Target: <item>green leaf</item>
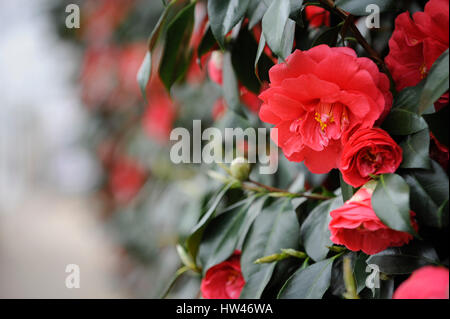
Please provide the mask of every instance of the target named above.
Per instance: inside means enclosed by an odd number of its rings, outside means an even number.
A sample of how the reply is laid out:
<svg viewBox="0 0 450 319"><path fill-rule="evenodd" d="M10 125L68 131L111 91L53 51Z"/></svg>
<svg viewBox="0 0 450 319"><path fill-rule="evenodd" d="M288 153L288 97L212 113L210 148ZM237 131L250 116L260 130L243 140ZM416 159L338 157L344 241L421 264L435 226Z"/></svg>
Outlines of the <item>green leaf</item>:
<svg viewBox="0 0 450 319"><path fill-rule="evenodd" d="M415 86L405 88L398 93L395 98L393 104L394 108L404 109L413 113L418 113L418 105L423 88L425 84L425 79L420 82Z"/></svg>
<svg viewBox="0 0 450 319"><path fill-rule="evenodd" d="M243 17L246 11L249 4L249 0L209 0L207 9L211 28L215 38L217 39L217 41L222 48L225 46L225 37L228 33Z"/></svg>
<svg viewBox="0 0 450 319"><path fill-rule="evenodd" d="M418 113L421 114L431 105L441 97L449 88L449 49L447 49L433 64L428 75L427 74L425 85L422 92L418 108Z"/></svg>
<svg viewBox="0 0 450 319"><path fill-rule="evenodd" d="M326 44L330 46L336 46L336 44L341 27L340 25L333 27L329 28L317 36L313 42L311 46L312 47L317 46L322 44Z"/></svg>
<svg viewBox="0 0 450 319"><path fill-rule="evenodd" d="M258 0L250 0L250 2L248 8L248 12L247 14L249 18L249 22L248 29L250 30L259 23L267 10L268 7L264 1Z"/></svg>
<svg viewBox="0 0 450 319"><path fill-rule="evenodd" d="M264 51L265 45L266 47L266 43L263 32L261 35L259 41L256 57L254 63L255 73L256 75L256 71L259 60Z"/></svg>
<svg viewBox="0 0 450 319"><path fill-rule="evenodd" d="M260 83L258 79L255 74L253 64L255 60L258 48L258 45L255 40L252 34L246 29L241 29L240 33L233 46L232 51L232 64L238 78L243 85L251 91L259 95L260 87Z"/></svg>
<svg viewBox="0 0 450 319"><path fill-rule="evenodd" d="M276 1L273 1L268 9L264 15L262 21L262 31L266 40L266 41L273 52L284 60L286 59L285 52L285 43L284 39L287 22L290 14L290 4L289 0L280 0Z"/></svg>
<svg viewBox="0 0 450 319"><path fill-rule="evenodd" d="M167 20L168 15L172 8L174 3L172 1L165 9L160 17L153 30L149 38L148 43L148 50L140 67L137 74L137 80L142 94L145 100L146 98L146 88L150 79L151 75L152 65L152 54L162 32L164 26Z"/></svg>
<svg viewBox="0 0 450 319"><path fill-rule="evenodd" d="M403 150L403 160L400 166L402 168L423 168L427 169L430 168L429 150L430 140L430 136L428 128L408 136L400 145Z"/></svg>
<svg viewBox="0 0 450 319"><path fill-rule="evenodd" d="M210 221L203 234L202 241L199 250L199 259L204 274L211 267L227 259L234 251L236 249L244 227L246 219L249 218L249 214L247 213L255 198L250 197L237 208L221 214Z"/></svg>
<svg viewBox="0 0 450 319"><path fill-rule="evenodd" d="M364 16L368 15L372 13L372 11L367 11L366 9L368 5L373 4L378 6L381 12L389 10L393 7L393 0L336 0L335 3L336 6L354 15L359 16Z"/></svg>
<svg viewBox="0 0 450 319"><path fill-rule="evenodd" d="M405 180L410 187L411 197L411 208L416 214L420 222L432 227L436 227L440 228L446 226L448 222L449 209L448 205L449 197L449 180L447 175L440 165L434 161L431 161L431 168L428 170L415 170L407 171L403 176Z"/></svg>
<svg viewBox="0 0 450 319"><path fill-rule="evenodd" d="M379 253L369 257L366 262L368 264L376 264L381 272L389 275L406 274L410 273L417 269L430 264L435 264L439 262L435 249L429 245L422 242L414 242L410 244L402 247L389 248Z"/></svg>
<svg viewBox="0 0 450 319"><path fill-rule="evenodd" d="M330 238L331 234L328 226L331 220L330 212L335 209L343 205L343 200L339 197L337 197L323 202L313 209L301 226L300 234L301 240L308 256L309 256L315 261L323 260L327 255L329 251L328 247L333 244Z"/></svg>
<svg viewBox="0 0 450 319"><path fill-rule="evenodd" d="M249 26L249 30L251 29L262 20L263 17L267 10L274 1L275 0L251 0L248 8ZM290 12L291 18L295 19L294 17L299 15L303 4L303 0L290 0Z"/></svg>
<svg viewBox="0 0 450 319"><path fill-rule="evenodd" d="M169 25L167 31L159 72L162 81L165 85L167 90L169 91L173 84L184 76L190 62L191 55L188 49L194 24L195 2L193 2L180 11Z"/></svg>
<svg viewBox="0 0 450 319"><path fill-rule="evenodd" d="M197 53L198 59L201 59L203 55L209 52L214 46L217 42L213 35L212 31L210 27L208 27L204 35L203 36L198 48Z"/></svg>
<svg viewBox="0 0 450 319"><path fill-rule="evenodd" d="M302 269L300 269L293 274L280 291L278 298L283 299L321 299L329 287L330 285L332 267L334 258L329 258Z"/></svg>
<svg viewBox="0 0 450 319"><path fill-rule="evenodd" d="M359 252L359 254L355 261L354 268L353 273L354 271L354 276L356 281L357 289L357 293L360 293L366 286L366 279L368 275L366 271L367 264L366 261L369 256L363 253L364 252Z"/></svg>
<svg viewBox="0 0 450 319"><path fill-rule="evenodd" d="M257 271L253 273L247 278L244 286L242 290L240 295L240 299L259 299L262 295L271 278L277 264L278 263L274 263L266 264Z"/></svg>
<svg viewBox="0 0 450 319"><path fill-rule="evenodd" d="M409 192L409 186L403 179L401 176L394 174L385 174L380 176L378 182L371 199L372 206L376 214L385 225L392 229L410 233L416 236L416 233L412 226L410 221Z"/></svg>
<svg viewBox="0 0 450 319"><path fill-rule="evenodd" d="M428 128L427 124L423 117L417 114L405 109L395 108L389 114L382 124L382 128L384 129L392 135L409 135L420 131Z"/></svg>
<svg viewBox="0 0 450 319"><path fill-rule="evenodd" d="M355 190L352 186L348 184L343 180L342 173L339 174L340 178L340 182L342 198L344 202L345 202L351 198L355 192Z"/></svg>
<svg viewBox="0 0 450 319"><path fill-rule="evenodd" d="M299 249L299 224L295 213L289 200L285 199L279 199L271 205L263 210L256 218L247 235L242 250L241 265L243 276L247 280L240 298L259 298L262 294L273 273L275 263L267 264L256 264L253 262L259 258L277 253L283 248Z"/></svg>
<svg viewBox="0 0 450 319"><path fill-rule="evenodd" d="M198 223L194 226L186 240L186 246L188 251L191 256L193 261L196 262L199 246L205 227L210 221L212 217L213 217L217 207L223 198L226 193L230 188L232 184L229 184L222 188L215 198L208 210L202 217Z"/></svg>
<svg viewBox="0 0 450 319"><path fill-rule="evenodd" d="M292 53L293 45L294 45L295 27L296 24L294 20L290 19L288 19L285 26L284 35L282 39L281 44L282 52L280 56L283 61Z"/></svg>
<svg viewBox="0 0 450 319"><path fill-rule="evenodd" d="M231 53L228 51L226 51L223 56L223 91L224 97L228 107L237 114L245 118L246 116L242 109L240 101L240 95L238 85L238 81L234 70L232 64Z"/></svg>

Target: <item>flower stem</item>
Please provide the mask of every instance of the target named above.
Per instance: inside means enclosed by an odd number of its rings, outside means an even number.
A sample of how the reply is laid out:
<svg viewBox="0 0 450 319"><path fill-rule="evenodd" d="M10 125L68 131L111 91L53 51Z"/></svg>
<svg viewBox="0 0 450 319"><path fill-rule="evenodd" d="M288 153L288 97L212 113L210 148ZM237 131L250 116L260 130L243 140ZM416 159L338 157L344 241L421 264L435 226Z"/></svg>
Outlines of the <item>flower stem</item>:
<svg viewBox="0 0 450 319"><path fill-rule="evenodd" d="M312 193L309 194L305 193L292 193L286 190L266 185L250 179L247 181L257 186L260 188L266 190L270 192L274 195L278 195L281 197L302 197L310 199L323 200L331 199L332 197L324 195ZM242 188L245 188L251 190L255 190L255 188L252 189L252 188L242 184Z"/></svg>
<svg viewBox="0 0 450 319"><path fill-rule="evenodd" d="M175 284L178 278L183 274L189 270L191 269L185 265L177 270L174 276L168 286L164 292L161 296L161 299L165 299Z"/></svg>

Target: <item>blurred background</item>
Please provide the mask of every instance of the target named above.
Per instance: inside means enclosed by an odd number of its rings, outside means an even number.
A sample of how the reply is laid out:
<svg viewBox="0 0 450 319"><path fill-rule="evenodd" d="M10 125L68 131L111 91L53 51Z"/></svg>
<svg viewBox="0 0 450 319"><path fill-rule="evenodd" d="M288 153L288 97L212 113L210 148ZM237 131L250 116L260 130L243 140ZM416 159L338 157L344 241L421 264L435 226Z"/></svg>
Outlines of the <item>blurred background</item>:
<svg viewBox="0 0 450 319"><path fill-rule="evenodd" d="M166 227L167 243L155 243L150 224L158 221L146 220L148 209L135 209L125 206L146 182L148 169L145 163L139 164L138 156L127 156L128 151L116 146L122 135L132 134L143 135L135 139L151 143L149 136L156 140L156 147L164 147L167 131L171 126L171 106L167 106L167 123L160 128L150 129L149 135L128 131L141 127L140 123L129 119L136 115L130 110L144 107L136 81L136 72L145 55L147 38L163 8L162 1L146 1L144 12L141 1L58 1L44 0L32 1L21 0L17 1L0 1L0 267L0 298L103 298L156 297L171 276L178 266L178 260L170 233L170 225ZM65 29L65 6L70 3L77 3L81 9L82 29ZM68 274L64 271L69 263L80 266L80 289L67 289L65 282ZM117 211L126 209L132 210L119 218ZM170 244L169 252L156 253ZM117 161L109 154L114 147ZM161 111L155 110L153 117L158 117ZM157 265L150 265L148 260L154 260Z"/></svg>
<svg viewBox="0 0 450 319"><path fill-rule="evenodd" d="M162 0L40 0L0 1L0 298L158 298L165 290L181 264L176 247L194 225L219 183L207 177L206 171L212 167L202 165L174 165L169 158L169 136L173 127L192 128L192 119L202 119L202 126L242 127L235 116L229 113L220 98L221 87L209 80L204 66L210 54L206 54L198 64L195 54L183 81L173 87L170 98L158 76L152 73L144 101L135 77L147 51L147 39L165 7ZM178 280L168 297L177 298L194 298L199 296L200 277L187 275ZM197 48L205 30L206 14L204 2L197 5L191 47ZM80 9L80 28L67 28L66 19L70 12L65 11L68 4L76 4ZM66 288L66 278L72 274L65 269L70 263L79 266L80 288ZM158 60L162 48L156 47L153 60ZM255 104L255 94L249 98Z"/></svg>

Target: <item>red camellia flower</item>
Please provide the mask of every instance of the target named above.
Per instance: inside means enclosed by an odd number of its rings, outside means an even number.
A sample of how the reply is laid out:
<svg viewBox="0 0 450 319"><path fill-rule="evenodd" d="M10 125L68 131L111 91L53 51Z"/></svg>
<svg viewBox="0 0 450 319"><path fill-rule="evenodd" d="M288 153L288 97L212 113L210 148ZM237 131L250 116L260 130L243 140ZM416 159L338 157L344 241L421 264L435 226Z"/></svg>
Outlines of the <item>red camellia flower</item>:
<svg viewBox="0 0 450 319"><path fill-rule="evenodd" d="M305 8L306 16L307 20L308 18L309 24L313 27L319 27L323 25L330 26L330 12L323 8L318 6L310 5Z"/></svg>
<svg viewBox="0 0 450 319"><path fill-rule="evenodd" d="M443 267L425 266L413 272L411 276L398 287L394 293L393 299L449 299L449 270Z"/></svg>
<svg viewBox="0 0 450 319"><path fill-rule="evenodd" d="M371 128L377 120L381 120L389 111L392 104L392 96L389 90L389 81L386 75L380 72L375 64L369 58L358 58L353 49L342 47L330 47L326 45L320 45L306 51L297 50L288 57L286 62L274 66L269 70L270 86L259 96L263 101L259 115L262 121L276 125L277 130L272 130L271 136L289 160L299 162L303 161L312 173L325 173L340 166L340 158L343 145L340 139L359 128Z"/></svg>
<svg viewBox="0 0 450 319"><path fill-rule="evenodd" d="M238 299L245 282L241 271L240 258L241 253L239 251L235 251L233 255L227 260L210 268L203 279L201 285L201 292L204 299Z"/></svg>
<svg viewBox="0 0 450 319"><path fill-rule="evenodd" d="M411 234L404 232L393 230L384 225L376 215L371 205L371 197L374 190L363 187L355 193L356 194L341 207L330 212L332 219L329 225L331 233L331 239L333 243L346 246L349 250L356 251L362 250L366 254L372 255L382 251L389 247L394 247L401 246L409 242L413 238ZM417 230L417 224L411 217L413 227ZM411 211L412 218L415 214Z"/></svg>
<svg viewBox="0 0 450 319"><path fill-rule="evenodd" d="M399 15L395 21L395 29L389 42L390 51L385 61L389 69L396 84L396 89L400 90L406 87L414 86L427 75L432 65L435 61L449 46L449 0L430 0L425 6L424 12L416 12L413 16L412 20L409 12L405 12Z"/></svg>
<svg viewBox="0 0 450 319"><path fill-rule="evenodd" d="M354 187L359 187L371 179L371 175L375 175L395 172L402 160L402 150L389 135L388 133L381 129L377 128L369 128L357 130L344 145L341 161L341 171L344 181Z"/></svg>

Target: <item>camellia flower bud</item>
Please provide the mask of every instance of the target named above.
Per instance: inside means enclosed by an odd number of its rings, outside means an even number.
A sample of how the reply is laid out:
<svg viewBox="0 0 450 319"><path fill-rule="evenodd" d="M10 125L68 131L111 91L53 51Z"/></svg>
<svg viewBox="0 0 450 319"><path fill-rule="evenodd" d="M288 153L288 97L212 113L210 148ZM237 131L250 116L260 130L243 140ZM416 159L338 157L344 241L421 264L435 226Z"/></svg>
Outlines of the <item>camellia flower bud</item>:
<svg viewBox="0 0 450 319"><path fill-rule="evenodd" d="M247 180L249 176L250 172L250 165L246 159L242 157L236 157L232 162L230 166L231 175L235 178L241 181Z"/></svg>

